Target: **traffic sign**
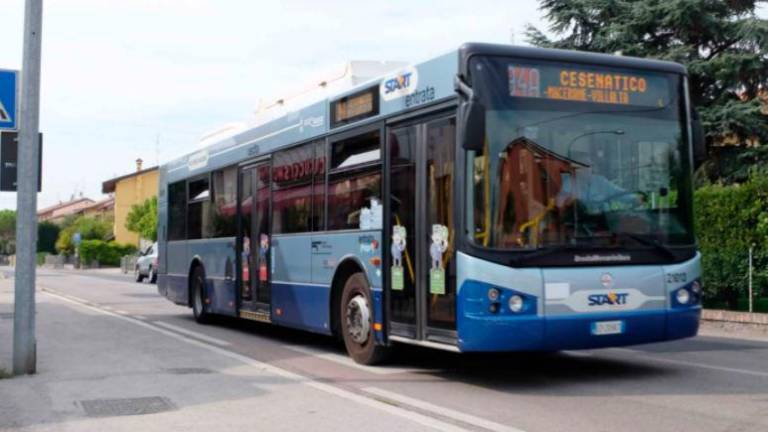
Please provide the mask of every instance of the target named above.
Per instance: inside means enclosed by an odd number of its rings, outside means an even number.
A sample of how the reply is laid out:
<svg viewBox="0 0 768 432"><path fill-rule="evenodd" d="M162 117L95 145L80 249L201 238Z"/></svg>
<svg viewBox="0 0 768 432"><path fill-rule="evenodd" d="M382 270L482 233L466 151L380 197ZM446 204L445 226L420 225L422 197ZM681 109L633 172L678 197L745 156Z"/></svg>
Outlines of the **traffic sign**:
<svg viewBox="0 0 768 432"><path fill-rule="evenodd" d="M0 132L0 191L17 191L17 179L18 147L18 132ZM39 135L38 184L37 192L41 192L42 162L42 151L43 135L41 132Z"/></svg>
<svg viewBox="0 0 768 432"><path fill-rule="evenodd" d="M17 130L18 126L18 80L18 72L13 70L6 70L0 69L0 130Z"/></svg>

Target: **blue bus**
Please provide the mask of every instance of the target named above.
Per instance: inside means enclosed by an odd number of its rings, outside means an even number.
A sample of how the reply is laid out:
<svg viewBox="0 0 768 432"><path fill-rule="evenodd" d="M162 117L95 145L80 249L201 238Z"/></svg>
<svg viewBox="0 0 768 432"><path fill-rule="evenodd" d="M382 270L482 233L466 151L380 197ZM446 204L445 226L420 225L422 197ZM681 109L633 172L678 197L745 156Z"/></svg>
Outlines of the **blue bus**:
<svg viewBox="0 0 768 432"><path fill-rule="evenodd" d="M381 361L394 343L412 344L460 352L549 351L631 345L696 336L701 312L701 269L692 224L692 170L704 152L700 122L689 101L686 69L677 63L612 55L500 45L471 43L431 60L406 66L294 108L163 165L160 172L158 292L174 303L190 307L200 323L217 314L340 337L353 360L366 365Z"/></svg>

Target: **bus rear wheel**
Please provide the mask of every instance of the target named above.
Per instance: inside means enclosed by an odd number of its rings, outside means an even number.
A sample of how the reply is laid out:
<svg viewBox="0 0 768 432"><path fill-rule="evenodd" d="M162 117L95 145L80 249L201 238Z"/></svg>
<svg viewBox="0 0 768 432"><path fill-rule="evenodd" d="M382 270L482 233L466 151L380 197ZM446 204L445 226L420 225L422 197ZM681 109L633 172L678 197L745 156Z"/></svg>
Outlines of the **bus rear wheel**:
<svg viewBox="0 0 768 432"><path fill-rule="evenodd" d="M205 286L205 275L202 266L198 266L193 269L191 283L192 284L191 291L192 296L191 300L194 317L197 323L202 324L208 323L210 320L210 314L206 311L205 292L204 288Z"/></svg>
<svg viewBox="0 0 768 432"><path fill-rule="evenodd" d="M339 319L342 335L347 352L355 362L366 365L372 365L382 362L386 358L390 351L388 347L377 345L373 331L373 315L372 298L367 280L362 272L352 274L346 281L341 297L340 314Z"/></svg>

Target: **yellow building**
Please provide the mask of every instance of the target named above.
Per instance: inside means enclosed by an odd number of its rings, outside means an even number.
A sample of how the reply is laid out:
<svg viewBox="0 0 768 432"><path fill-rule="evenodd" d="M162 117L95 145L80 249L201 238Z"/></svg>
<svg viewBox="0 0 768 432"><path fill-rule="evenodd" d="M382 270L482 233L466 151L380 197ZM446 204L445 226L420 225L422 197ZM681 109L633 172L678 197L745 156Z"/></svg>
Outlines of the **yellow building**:
<svg viewBox="0 0 768 432"><path fill-rule="evenodd" d="M158 190L159 171L157 166L142 170L142 160L137 159L137 170L133 173L111 179L103 182L102 189L103 193L114 194L114 237L117 242L135 245L141 247L140 239L138 234L130 231L125 227L127 216L133 205L141 203L149 198L157 196Z"/></svg>

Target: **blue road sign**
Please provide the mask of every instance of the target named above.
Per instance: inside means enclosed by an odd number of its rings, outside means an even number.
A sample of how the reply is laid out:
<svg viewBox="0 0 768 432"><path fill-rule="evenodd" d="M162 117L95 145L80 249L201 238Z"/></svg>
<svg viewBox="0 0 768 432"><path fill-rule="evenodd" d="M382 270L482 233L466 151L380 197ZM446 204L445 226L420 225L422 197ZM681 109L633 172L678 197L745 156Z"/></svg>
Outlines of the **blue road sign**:
<svg viewBox="0 0 768 432"><path fill-rule="evenodd" d="M0 130L17 130L18 124L18 72L13 70L6 70L0 69Z"/></svg>

